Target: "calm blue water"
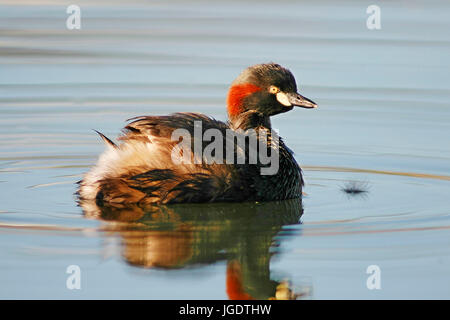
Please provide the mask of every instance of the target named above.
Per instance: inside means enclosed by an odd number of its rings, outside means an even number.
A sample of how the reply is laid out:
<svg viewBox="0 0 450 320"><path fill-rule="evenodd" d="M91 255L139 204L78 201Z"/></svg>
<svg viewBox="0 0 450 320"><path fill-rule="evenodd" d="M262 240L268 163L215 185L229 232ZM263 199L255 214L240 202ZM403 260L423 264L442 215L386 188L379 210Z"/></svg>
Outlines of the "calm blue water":
<svg viewBox="0 0 450 320"><path fill-rule="evenodd" d="M239 274L247 294L264 300L276 295L276 287L286 281L301 298L324 299L383 299L450 298L450 38L450 3L443 1L376 1L381 9L381 30L366 29L368 2L354 1L275 2L225 1L215 3L191 1L133 1L122 4L118 1L76 1L82 12L82 30L66 30L66 1L2 1L0 8L0 298L227 299L226 282L233 271ZM93 165L104 147L92 129L98 129L110 137L116 137L128 117L196 110L226 121L225 98L229 84L245 66L272 60L289 68L295 75L302 93L319 103L318 110L298 110L275 117L272 121L304 169L306 184L303 203L176 206L145 211L112 212L78 206L73 195L76 181ZM79 265L81 272L81 290L68 290L66 285L68 265ZM366 268L376 264L381 272L381 290L368 290ZM351 197L341 190L351 182L367 187L368 192Z"/></svg>

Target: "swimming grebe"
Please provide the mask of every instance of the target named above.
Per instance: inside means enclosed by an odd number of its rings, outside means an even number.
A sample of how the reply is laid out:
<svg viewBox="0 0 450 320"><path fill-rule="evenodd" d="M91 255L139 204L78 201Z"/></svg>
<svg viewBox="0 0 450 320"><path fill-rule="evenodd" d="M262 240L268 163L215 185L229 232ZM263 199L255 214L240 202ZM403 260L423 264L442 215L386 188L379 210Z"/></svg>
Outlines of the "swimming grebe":
<svg viewBox="0 0 450 320"><path fill-rule="evenodd" d="M232 83L227 97L228 124L198 113L177 113L167 116L145 116L134 118L123 130L123 134L117 139L121 142L117 145L99 132L108 149L101 155L97 163L79 182L78 197L83 200L94 200L98 203L127 204L152 204L233 201L266 201L292 199L301 197L303 182L301 169L295 160L292 152L271 129L270 116L289 111L295 106L307 108L316 108L317 104L297 93L296 80L289 70L275 63L253 65L244 70ZM189 162L174 158L174 153L185 159L186 148L180 151L180 142L174 135L178 128L195 138L188 144L195 160ZM224 137L223 150L215 149L210 155L214 154L214 161L208 161L204 153L209 146L213 135L217 141L218 136ZM268 167L267 161L263 161L261 149L267 154L277 154L276 170L270 173L263 174L262 170ZM250 148L249 136L245 134L255 130L260 149ZM239 146L239 135L246 137L245 144ZM225 150L225 145L232 140L232 148ZM228 135L229 131L236 133L236 136ZM226 152L233 149L231 157ZM201 142L197 141L199 131Z"/></svg>

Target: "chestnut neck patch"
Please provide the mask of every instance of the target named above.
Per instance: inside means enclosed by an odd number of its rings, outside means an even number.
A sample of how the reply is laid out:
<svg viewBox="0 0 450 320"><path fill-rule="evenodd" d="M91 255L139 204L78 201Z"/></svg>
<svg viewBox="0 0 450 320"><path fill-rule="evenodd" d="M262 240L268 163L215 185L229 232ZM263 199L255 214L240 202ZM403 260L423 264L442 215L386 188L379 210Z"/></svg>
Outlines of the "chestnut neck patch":
<svg viewBox="0 0 450 320"><path fill-rule="evenodd" d="M227 108L229 117L231 118L236 116L243 112L243 99L249 95L262 90L262 88L252 84L239 84L237 85L233 85L230 89L228 94L227 103Z"/></svg>

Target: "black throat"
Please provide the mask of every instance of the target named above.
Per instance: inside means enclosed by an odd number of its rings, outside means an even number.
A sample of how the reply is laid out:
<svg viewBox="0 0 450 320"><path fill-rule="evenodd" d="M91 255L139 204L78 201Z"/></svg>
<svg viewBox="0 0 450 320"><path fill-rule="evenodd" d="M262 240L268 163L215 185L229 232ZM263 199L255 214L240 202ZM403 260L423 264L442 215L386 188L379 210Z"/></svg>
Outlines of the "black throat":
<svg viewBox="0 0 450 320"><path fill-rule="evenodd" d="M270 117L262 114L257 111L253 110L249 110L241 113L239 115L231 117L229 123L230 121L230 127L234 130L240 129L245 131L245 130L262 127L269 129L271 129Z"/></svg>

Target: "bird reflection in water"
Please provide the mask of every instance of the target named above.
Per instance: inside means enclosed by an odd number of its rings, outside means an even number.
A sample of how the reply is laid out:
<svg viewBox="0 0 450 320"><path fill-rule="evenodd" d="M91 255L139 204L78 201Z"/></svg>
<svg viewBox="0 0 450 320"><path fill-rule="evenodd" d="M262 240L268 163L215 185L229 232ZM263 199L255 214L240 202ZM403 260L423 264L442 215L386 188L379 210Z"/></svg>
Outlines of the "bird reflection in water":
<svg viewBox="0 0 450 320"><path fill-rule="evenodd" d="M199 265L211 264L223 260L227 261L226 280L226 290L229 298L233 300L268 299L291 299L310 298L312 290L310 284L293 288L288 280L276 280L271 278L270 261L282 241L288 237L289 233L283 226L299 224L303 211L301 199L288 200L262 203L247 203L231 204L225 203L154 206L143 207L135 205L127 206L115 205L101 206L92 201L79 202L86 217L110 222L104 227L113 234L118 233L122 240L122 257L130 264L137 267L148 268L177 269Z"/></svg>

